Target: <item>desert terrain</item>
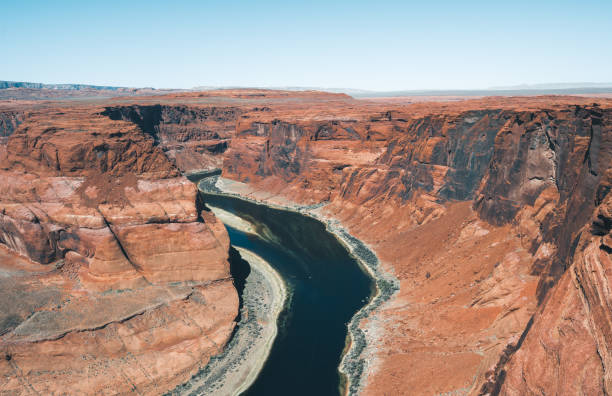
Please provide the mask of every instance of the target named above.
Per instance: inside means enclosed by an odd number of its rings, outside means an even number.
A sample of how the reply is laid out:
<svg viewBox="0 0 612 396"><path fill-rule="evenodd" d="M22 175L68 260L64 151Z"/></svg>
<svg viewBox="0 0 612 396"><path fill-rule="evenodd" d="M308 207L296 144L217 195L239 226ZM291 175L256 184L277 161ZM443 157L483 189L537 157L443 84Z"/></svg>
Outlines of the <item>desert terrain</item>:
<svg viewBox="0 0 612 396"><path fill-rule="evenodd" d="M610 292L612 268L612 103L610 97L556 96L356 99L347 95L321 92L230 89L134 96L61 98L18 96L0 101L0 305L0 394L162 394L189 380L230 342L240 307L229 264L230 240L221 220L207 210L195 186L185 176L218 169L223 179L241 183L234 193L271 205L315 208L319 218L339 224L374 251L386 276L396 279L400 288L359 323L368 335L362 356L368 363L354 390L363 395L431 394L612 394L612 296Z"/></svg>

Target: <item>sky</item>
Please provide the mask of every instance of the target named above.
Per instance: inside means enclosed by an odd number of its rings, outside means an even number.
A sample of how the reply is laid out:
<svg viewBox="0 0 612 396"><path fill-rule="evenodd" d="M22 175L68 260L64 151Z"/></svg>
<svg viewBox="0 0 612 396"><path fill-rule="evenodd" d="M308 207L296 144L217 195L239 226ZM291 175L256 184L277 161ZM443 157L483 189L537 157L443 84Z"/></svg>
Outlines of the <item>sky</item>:
<svg viewBox="0 0 612 396"><path fill-rule="evenodd" d="M561 82L612 82L612 0L448 1L265 1L166 1L144 0L122 1L57 1L0 0L0 80L169 88L189 88L197 86L242 86L275 87L290 86L364 89L381 91L431 89L480 89L496 86Z"/></svg>

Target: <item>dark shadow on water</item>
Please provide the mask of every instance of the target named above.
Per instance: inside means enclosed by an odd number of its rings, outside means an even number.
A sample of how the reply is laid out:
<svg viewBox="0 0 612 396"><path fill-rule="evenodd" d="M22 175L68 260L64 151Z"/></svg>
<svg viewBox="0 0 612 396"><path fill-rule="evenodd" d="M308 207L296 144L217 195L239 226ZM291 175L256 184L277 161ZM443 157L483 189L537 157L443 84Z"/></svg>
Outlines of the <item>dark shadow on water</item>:
<svg viewBox="0 0 612 396"><path fill-rule="evenodd" d="M236 321L239 322L241 318L240 315L243 304L243 293L247 278L251 271L249 264L246 260L242 259L238 251L234 247L230 246L229 253L230 272L233 278L233 282L239 296L239 307L240 309Z"/></svg>

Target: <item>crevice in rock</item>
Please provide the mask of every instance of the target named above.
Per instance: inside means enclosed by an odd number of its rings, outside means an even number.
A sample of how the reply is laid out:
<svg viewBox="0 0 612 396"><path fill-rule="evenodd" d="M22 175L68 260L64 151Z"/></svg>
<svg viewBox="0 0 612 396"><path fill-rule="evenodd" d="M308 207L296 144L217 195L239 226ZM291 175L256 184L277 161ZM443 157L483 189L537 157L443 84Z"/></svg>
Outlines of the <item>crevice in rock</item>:
<svg viewBox="0 0 612 396"><path fill-rule="evenodd" d="M243 297L244 288L246 283L246 280L251 271L249 263L241 257L239 252L232 246L229 247L229 256L228 260L230 264L230 272L232 276L233 283L237 291L239 299L239 304L237 317L235 318L235 322L239 323L241 319L241 314L244 302ZM234 328L231 337L233 337L238 328Z"/></svg>
<svg viewBox="0 0 612 396"><path fill-rule="evenodd" d="M120 239L113 229L112 225L108 221L102 212L98 208L98 212L102 218L106 226L109 230L113 236L117 243L119 248L126 259L138 273L142 275L142 268L131 260L129 256L127 251L123 245ZM146 280L146 276L145 278L143 274L143 278Z"/></svg>
<svg viewBox="0 0 612 396"><path fill-rule="evenodd" d="M528 322L524 330L516 344L508 344L502 353L498 362L493 371L486 374L487 380L482 386L478 395L485 396L483 395L497 396L499 395L507 374L505 367L515 353L519 350L534 322L534 316L532 316Z"/></svg>

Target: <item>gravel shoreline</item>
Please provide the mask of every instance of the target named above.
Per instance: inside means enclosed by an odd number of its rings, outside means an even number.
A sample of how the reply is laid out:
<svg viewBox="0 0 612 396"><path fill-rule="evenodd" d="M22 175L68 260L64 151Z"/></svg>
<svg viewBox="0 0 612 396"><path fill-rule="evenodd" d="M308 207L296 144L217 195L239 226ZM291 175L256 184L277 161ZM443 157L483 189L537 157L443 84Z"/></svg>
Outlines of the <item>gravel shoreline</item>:
<svg viewBox="0 0 612 396"><path fill-rule="evenodd" d="M321 212L326 203L314 205L300 205L284 199L282 204L268 202L266 197L254 197L255 191L246 184L223 178L217 175L213 175L199 181L198 187L201 191L211 194L234 197L258 204L262 204L276 209L292 211L311 217L323 223L328 231L334 235L345 247L361 266L374 280L376 289L368 303L356 313L348 324L349 339L339 369L346 379L346 394L351 395L358 394L364 384L364 373L375 364L375 355L370 350L368 354L366 348L377 335L378 328L375 321L370 320L365 331L360 324L366 319L373 319L377 309L399 290L399 280L392 274L383 269L375 253L364 243L350 234L346 228L337 220L326 216Z"/></svg>

